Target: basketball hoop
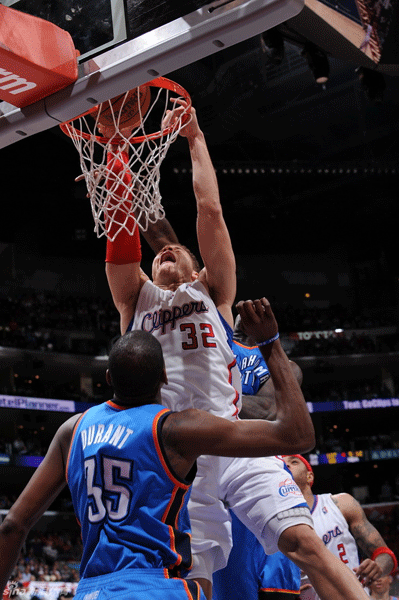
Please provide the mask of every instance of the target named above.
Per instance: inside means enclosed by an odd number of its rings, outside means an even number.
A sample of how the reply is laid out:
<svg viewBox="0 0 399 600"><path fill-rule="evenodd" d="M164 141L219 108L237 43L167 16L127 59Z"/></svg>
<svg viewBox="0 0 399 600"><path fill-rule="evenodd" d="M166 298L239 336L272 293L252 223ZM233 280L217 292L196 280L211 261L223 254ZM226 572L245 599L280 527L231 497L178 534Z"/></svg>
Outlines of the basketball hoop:
<svg viewBox="0 0 399 600"><path fill-rule="evenodd" d="M170 146L176 139L183 126L190 121L191 97L180 85L166 78L159 77L136 89L134 97L141 98L143 88L150 87L151 97L144 109L139 101L135 107L137 118L132 126L128 127L123 123L125 99L133 90L115 99L108 100L69 121L60 125L61 130L71 138L80 155L80 166L87 186L97 237L107 236L112 242L123 228L132 236L137 223L144 232L150 223L154 223L165 216L159 188L161 164ZM179 107L174 120L168 122L168 112ZM105 112L110 125L106 127L100 122ZM114 109L117 104L119 110Z"/></svg>

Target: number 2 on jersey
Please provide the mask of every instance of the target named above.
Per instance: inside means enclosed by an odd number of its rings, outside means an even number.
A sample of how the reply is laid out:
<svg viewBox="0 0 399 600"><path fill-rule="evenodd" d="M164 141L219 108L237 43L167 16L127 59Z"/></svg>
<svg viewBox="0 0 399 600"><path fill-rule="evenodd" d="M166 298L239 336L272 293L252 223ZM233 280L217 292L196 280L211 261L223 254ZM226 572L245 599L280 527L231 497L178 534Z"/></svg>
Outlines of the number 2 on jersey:
<svg viewBox="0 0 399 600"><path fill-rule="evenodd" d="M343 563L347 564L349 562L347 558L346 557L346 551L345 547L343 543L341 543L337 545L337 549L338 551L339 557Z"/></svg>

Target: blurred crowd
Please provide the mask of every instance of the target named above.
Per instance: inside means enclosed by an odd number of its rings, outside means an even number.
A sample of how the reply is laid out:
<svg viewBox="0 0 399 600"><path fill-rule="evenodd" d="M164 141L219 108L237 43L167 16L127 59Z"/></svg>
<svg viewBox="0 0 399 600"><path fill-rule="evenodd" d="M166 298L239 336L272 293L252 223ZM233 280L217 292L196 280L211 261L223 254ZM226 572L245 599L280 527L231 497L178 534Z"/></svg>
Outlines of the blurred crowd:
<svg viewBox="0 0 399 600"><path fill-rule="evenodd" d="M342 334L326 338L320 337L313 337L308 340L297 340L289 352L290 356L300 357L307 356L330 356L354 354L387 353L387 352L399 352L399 334L390 334L373 336L362 333L359 334L354 331L348 335Z"/></svg>
<svg viewBox="0 0 399 600"><path fill-rule="evenodd" d="M74 534L65 531L49 533L42 533L33 531L29 535L11 577L10 581L25 584L32 581L47 582L79 582L79 565L82 553L82 548L79 531Z"/></svg>
<svg viewBox="0 0 399 600"><path fill-rule="evenodd" d="M329 374L333 373L333 368L323 361L319 361L314 368L318 374L325 374L326 376L324 381L308 384L305 378L302 385L302 389L306 400L310 402L326 402L364 400L370 400L378 398L387 398L398 397L399 391L399 379L393 377L389 388L380 378L368 379L358 379L343 381L334 380Z"/></svg>
<svg viewBox="0 0 399 600"><path fill-rule="evenodd" d="M93 355L107 354L109 342L119 334L119 318L110 298L65 297L43 292L38 293L30 292L16 297L0 297L0 346L20 348L48 352L62 352ZM280 305L276 304L274 308L281 332L284 333L341 329L345 330L360 329L370 329L395 325L394 319L386 315L356 314L340 305L335 305L328 308L304 308L298 309L288 304ZM296 342L291 354L296 356L323 355L393 351L399 350L399 336L386 336L382 339L376 339L369 335L352 333L349 337L345 335L325 338L313 338Z"/></svg>
<svg viewBox="0 0 399 600"><path fill-rule="evenodd" d="M279 323L280 330L285 332L302 331L329 330L333 330L338 328L346 330L351 329L371 329L392 326L394 317L392 317L386 313L379 313L373 314L369 313L357 314L353 311L339 304L335 304L325 308L306 307L302 308L296 308L289 304L280 305L277 303L273 308Z"/></svg>
<svg viewBox="0 0 399 600"><path fill-rule="evenodd" d="M46 352L70 352L80 354L106 354L109 341L119 332L119 319L111 301L98 298L76 297L70 296L66 297L48 293L32 293L22 294L18 297L0 297L0 346L22 348L29 350L38 350ZM73 332L84 334L93 334L90 338L80 337L70 337Z"/></svg>
<svg viewBox="0 0 399 600"><path fill-rule="evenodd" d="M23 456L25 455L32 456L43 456L47 449L40 439L39 435L34 435L28 434L26 437L19 435L11 441L7 441L0 439L0 454Z"/></svg>

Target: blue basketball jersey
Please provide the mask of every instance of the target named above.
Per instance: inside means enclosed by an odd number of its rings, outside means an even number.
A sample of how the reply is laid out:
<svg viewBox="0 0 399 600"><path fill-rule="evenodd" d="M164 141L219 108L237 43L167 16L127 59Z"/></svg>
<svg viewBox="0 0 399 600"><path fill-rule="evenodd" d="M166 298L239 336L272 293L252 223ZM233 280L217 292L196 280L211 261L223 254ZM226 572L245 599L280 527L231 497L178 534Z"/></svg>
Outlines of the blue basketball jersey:
<svg viewBox="0 0 399 600"><path fill-rule="evenodd" d="M233 546L229 558L227 566L213 574L213 600L256 600L260 597L279 598L277 599L299 597L300 581L301 570L281 552L277 552L271 555L267 555L254 534L247 529L231 511L232 522Z"/></svg>
<svg viewBox="0 0 399 600"><path fill-rule="evenodd" d="M175 475L170 468L164 451L160 434L163 422L170 411L159 405L148 405L126 409L109 401L86 411L77 423L69 452L66 473L76 515L80 523L84 550L81 563L80 574L82 578L94 577L126 569L165 569L165 577L184 577L191 566L190 527L187 508L190 486L194 473L186 480L182 480Z"/></svg>
<svg viewBox="0 0 399 600"><path fill-rule="evenodd" d="M232 339L232 351L235 356L241 373L242 391L243 395L255 395L263 384L270 378L270 373L260 350L257 346L249 347L242 344Z"/></svg>

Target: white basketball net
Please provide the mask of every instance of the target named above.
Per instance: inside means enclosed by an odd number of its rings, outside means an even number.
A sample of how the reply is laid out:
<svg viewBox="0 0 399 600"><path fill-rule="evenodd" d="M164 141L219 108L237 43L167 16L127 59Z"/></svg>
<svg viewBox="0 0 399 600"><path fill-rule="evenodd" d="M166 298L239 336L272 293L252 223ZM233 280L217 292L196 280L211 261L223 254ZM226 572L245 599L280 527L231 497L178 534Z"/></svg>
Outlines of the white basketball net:
<svg viewBox="0 0 399 600"><path fill-rule="evenodd" d="M94 230L98 237L105 235L112 242L123 228L132 236L138 223L142 231L147 231L149 223L154 223L165 216L159 188L161 164L170 146L176 139L183 126L187 124L187 115L192 104L186 90L163 77L146 84L151 86L151 103L145 115L140 114L140 123L130 134L119 127L118 116L113 114L111 102L107 101L113 116L115 132L109 139L101 136L98 127L98 118L100 111L86 113L60 126L63 132L70 136L80 156L80 165L86 183L95 225ZM162 129L162 124L169 110L180 104L171 103L170 99L179 98L190 103L171 125ZM174 85L172 90L164 87L165 83Z"/></svg>

